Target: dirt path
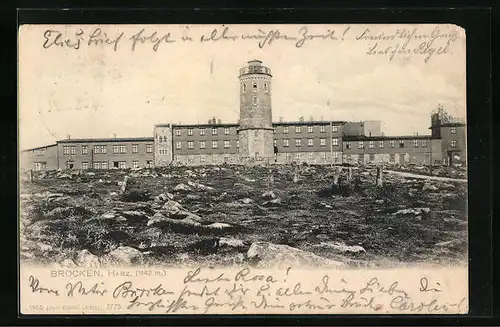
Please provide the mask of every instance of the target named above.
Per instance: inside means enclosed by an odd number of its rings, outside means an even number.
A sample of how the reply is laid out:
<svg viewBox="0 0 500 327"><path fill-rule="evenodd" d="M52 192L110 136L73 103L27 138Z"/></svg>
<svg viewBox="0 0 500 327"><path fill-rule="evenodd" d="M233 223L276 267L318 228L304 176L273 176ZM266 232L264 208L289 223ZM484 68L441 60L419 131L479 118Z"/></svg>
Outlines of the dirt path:
<svg viewBox="0 0 500 327"><path fill-rule="evenodd" d="M386 172L400 175L400 176L412 178L417 178L434 180L445 181L456 182L460 182L467 183L467 179L460 179L444 177L439 176L435 176L423 175L405 172L396 171L386 170Z"/></svg>

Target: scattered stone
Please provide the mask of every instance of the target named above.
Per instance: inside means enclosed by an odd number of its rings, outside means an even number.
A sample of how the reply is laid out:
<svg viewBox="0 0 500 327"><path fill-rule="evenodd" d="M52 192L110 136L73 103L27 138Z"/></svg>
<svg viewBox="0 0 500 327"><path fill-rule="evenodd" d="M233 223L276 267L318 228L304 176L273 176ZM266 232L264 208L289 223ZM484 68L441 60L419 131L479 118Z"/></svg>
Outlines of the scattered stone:
<svg viewBox="0 0 500 327"><path fill-rule="evenodd" d="M60 263L59 261L59 266L62 268L76 268L77 266L77 264L72 259L66 258L67 259L63 259Z"/></svg>
<svg viewBox="0 0 500 327"><path fill-rule="evenodd" d="M219 246L225 246L229 247L238 248L245 247L245 242L239 239L229 238L220 238L219 241Z"/></svg>
<svg viewBox="0 0 500 327"><path fill-rule="evenodd" d="M174 191L179 192L186 192L191 191L191 188L185 184L181 183L182 184L178 184L174 189Z"/></svg>
<svg viewBox="0 0 500 327"><path fill-rule="evenodd" d="M199 200L201 197L199 195L193 194L188 194L185 196L185 200L194 201Z"/></svg>
<svg viewBox="0 0 500 327"><path fill-rule="evenodd" d="M21 251L26 252L33 252L48 253L53 251L53 247L51 245L40 242L25 240L21 245Z"/></svg>
<svg viewBox="0 0 500 327"><path fill-rule="evenodd" d="M191 182L193 181L188 181L187 184L192 187L199 190L206 191L214 190L214 188L209 186L204 185L199 183Z"/></svg>
<svg viewBox="0 0 500 327"><path fill-rule="evenodd" d="M279 207L281 204L281 200L279 198L275 198L277 199L274 199L267 201L262 204L265 207Z"/></svg>
<svg viewBox="0 0 500 327"><path fill-rule="evenodd" d="M245 198L237 200L241 203L246 204L250 204L254 201L252 199L248 198Z"/></svg>
<svg viewBox="0 0 500 327"><path fill-rule="evenodd" d="M85 249L81 251L77 254L76 261L79 266L80 266L88 268L99 268L101 265L100 259L89 251Z"/></svg>
<svg viewBox="0 0 500 327"><path fill-rule="evenodd" d="M112 251L108 255L109 259L114 262L120 264L127 264L125 265L134 264L139 264L143 263L144 258L143 253L136 249L132 247L126 246L121 246L116 249Z"/></svg>
<svg viewBox="0 0 500 327"><path fill-rule="evenodd" d="M209 225L207 225L208 228L219 229L224 229L231 228L232 226L228 224L224 223L213 223Z"/></svg>
<svg viewBox="0 0 500 327"><path fill-rule="evenodd" d="M331 238L326 234L319 234L316 237L316 239L325 240L327 240Z"/></svg>
<svg viewBox="0 0 500 327"><path fill-rule="evenodd" d="M115 213L109 212L110 213L106 213L100 216L102 217L99 218L104 219L114 219L116 217Z"/></svg>
<svg viewBox="0 0 500 327"><path fill-rule="evenodd" d="M145 219L147 218L147 214L145 212L141 211L123 211L121 214L128 220L136 220L134 221Z"/></svg>
<svg viewBox="0 0 500 327"><path fill-rule="evenodd" d="M262 194L262 198L265 200L269 200L274 199L276 198L276 194L275 196L274 192L270 191L267 191Z"/></svg>
<svg viewBox="0 0 500 327"><path fill-rule="evenodd" d="M250 247L247 253L247 257L259 268L284 267L302 267L306 266L321 267L339 267L343 266L343 263L318 256L310 252L301 250L285 245L281 245L265 242L254 242Z"/></svg>
<svg viewBox="0 0 500 327"><path fill-rule="evenodd" d="M396 215L403 214L401 215L410 214L419 215L423 214L427 214L430 212L430 208L412 208L410 209L402 209L397 211L392 215Z"/></svg>
<svg viewBox="0 0 500 327"><path fill-rule="evenodd" d="M350 246L343 243L337 242L321 242L321 243L314 246L314 247L318 247L325 248L333 249L342 253L348 252L355 253L366 252L366 251L363 247L358 245Z"/></svg>
<svg viewBox="0 0 500 327"><path fill-rule="evenodd" d="M437 191L438 189L439 188L434 185L429 183L425 183L422 188L422 191Z"/></svg>
<svg viewBox="0 0 500 327"><path fill-rule="evenodd" d="M112 197L118 197L119 196L117 192L111 192L110 195Z"/></svg>

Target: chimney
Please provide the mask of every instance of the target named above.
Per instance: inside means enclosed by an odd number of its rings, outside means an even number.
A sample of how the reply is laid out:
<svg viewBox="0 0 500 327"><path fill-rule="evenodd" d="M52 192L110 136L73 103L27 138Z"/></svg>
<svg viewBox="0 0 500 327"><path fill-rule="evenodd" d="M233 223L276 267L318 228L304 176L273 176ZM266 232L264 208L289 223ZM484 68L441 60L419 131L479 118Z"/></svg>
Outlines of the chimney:
<svg viewBox="0 0 500 327"><path fill-rule="evenodd" d="M283 117L279 117L279 122L283 122Z"/></svg>
<svg viewBox="0 0 500 327"><path fill-rule="evenodd" d="M299 122L304 122L304 117L302 116L300 117L299 118Z"/></svg>
<svg viewBox="0 0 500 327"><path fill-rule="evenodd" d="M314 117L312 116L311 115L309 119L312 123L314 121Z"/></svg>
<svg viewBox="0 0 500 327"><path fill-rule="evenodd" d="M218 124L221 124L222 122L223 121L219 118L217 121Z"/></svg>
<svg viewBox="0 0 500 327"><path fill-rule="evenodd" d="M113 138L117 139L116 138L116 133L114 133L113 136Z"/></svg>

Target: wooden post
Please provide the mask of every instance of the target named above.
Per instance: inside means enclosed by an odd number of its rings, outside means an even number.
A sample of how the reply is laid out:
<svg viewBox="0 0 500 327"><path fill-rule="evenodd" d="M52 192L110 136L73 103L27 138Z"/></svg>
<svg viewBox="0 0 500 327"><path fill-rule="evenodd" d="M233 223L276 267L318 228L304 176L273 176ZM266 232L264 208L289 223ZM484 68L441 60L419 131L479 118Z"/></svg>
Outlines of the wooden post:
<svg viewBox="0 0 500 327"><path fill-rule="evenodd" d="M334 176L334 185L338 186L339 184L339 180L342 169L341 168L337 170Z"/></svg>
<svg viewBox="0 0 500 327"><path fill-rule="evenodd" d="M31 168L29 171L29 182L32 183L33 183L34 176L33 175L33 171Z"/></svg>
<svg viewBox="0 0 500 327"><path fill-rule="evenodd" d="M125 177L122 183L121 188L121 193L123 194L125 192L127 185L127 181L128 183L129 176L125 176Z"/></svg>
<svg viewBox="0 0 500 327"><path fill-rule="evenodd" d="M380 166L378 167L377 168L377 174L376 183L377 187L382 187L383 185L383 171L381 166Z"/></svg>
<svg viewBox="0 0 500 327"><path fill-rule="evenodd" d="M352 180L352 167L348 167L348 175L347 180L348 184L351 184Z"/></svg>

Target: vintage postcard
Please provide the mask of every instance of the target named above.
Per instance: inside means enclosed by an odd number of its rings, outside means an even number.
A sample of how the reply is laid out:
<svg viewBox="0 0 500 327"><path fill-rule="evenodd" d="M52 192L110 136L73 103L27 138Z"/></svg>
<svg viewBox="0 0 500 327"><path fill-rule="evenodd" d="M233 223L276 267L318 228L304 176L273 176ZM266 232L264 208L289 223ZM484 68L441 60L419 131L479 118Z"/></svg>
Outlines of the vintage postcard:
<svg viewBox="0 0 500 327"><path fill-rule="evenodd" d="M28 314L468 314L468 251L465 30L455 25L353 25L22 25L19 29L19 212L20 312Z"/></svg>

